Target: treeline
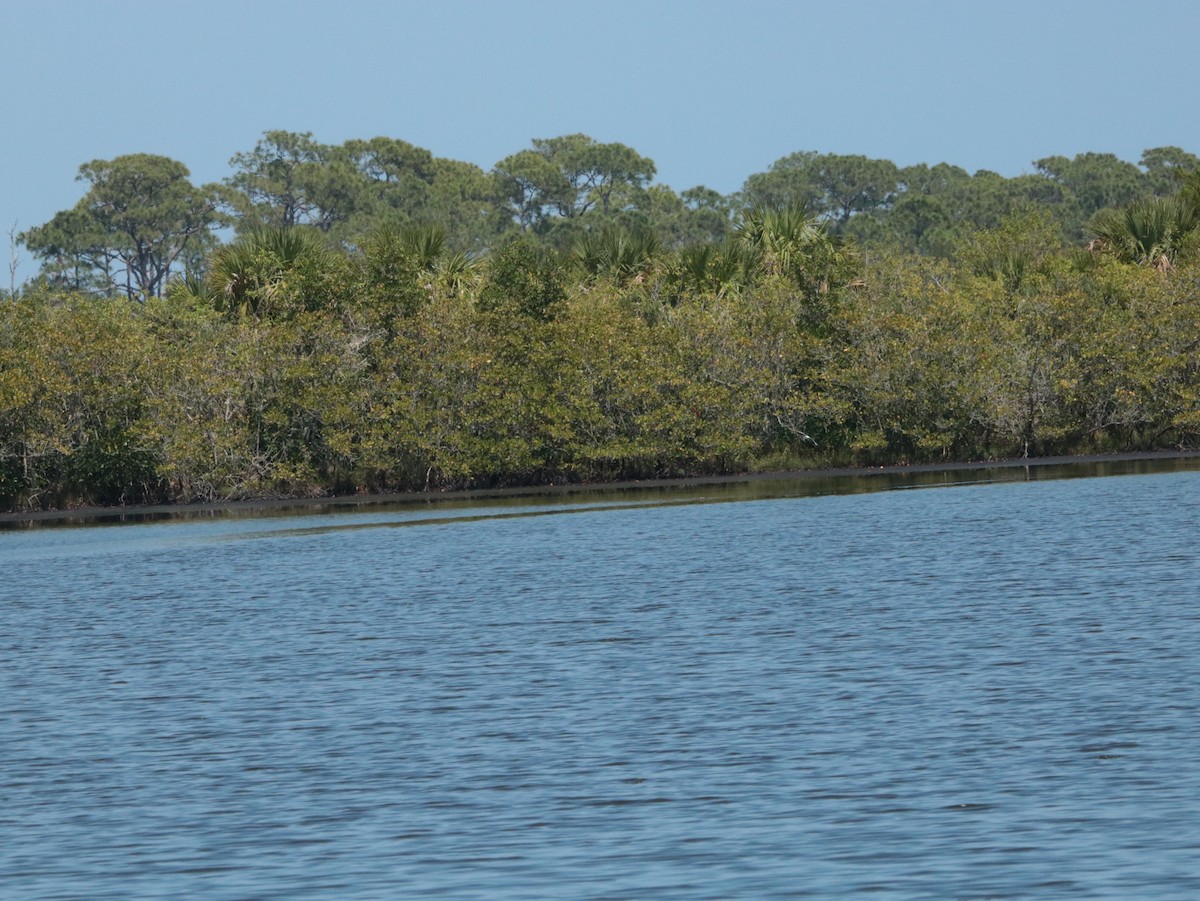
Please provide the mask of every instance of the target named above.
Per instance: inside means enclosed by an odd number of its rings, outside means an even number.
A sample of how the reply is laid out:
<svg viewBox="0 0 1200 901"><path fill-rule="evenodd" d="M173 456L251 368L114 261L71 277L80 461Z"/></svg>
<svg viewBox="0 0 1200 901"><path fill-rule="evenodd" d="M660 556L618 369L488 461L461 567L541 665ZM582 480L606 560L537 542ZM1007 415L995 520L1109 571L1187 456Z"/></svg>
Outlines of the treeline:
<svg viewBox="0 0 1200 901"><path fill-rule="evenodd" d="M720 244L730 238L745 208L801 208L835 236L852 239L865 248L889 248L947 259L980 229L993 229L1015 211L1045 213L1065 243L1085 242L1112 210L1177 195L1183 175L1200 165L1196 156L1174 146L1146 150L1137 165L1100 152L1035 160L1034 172L1009 179L985 170L972 173L948 163L899 167L890 161L851 155L796 153L776 161L767 171L750 175L741 190L727 196L701 185L678 192L655 181L656 163L624 144L600 142L581 134L534 140L531 146L497 162L490 171L387 137L325 145L306 133L268 131L253 148L230 158L231 174L219 184L195 186L184 164L161 156L137 154L83 164L78 177L88 188L78 204L17 237L43 266L30 288L43 287L142 299L163 294L174 277L200 277L222 234L246 235L262 227L305 228L318 232L330 246L352 252L376 230L436 226L451 250L479 256L518 235L563 252L588 235L616 228L650 237L664 249Z"/></svg>
<svg viewBox="0 0 1200 901"><path fill-rule="evenodd" d="M110 299L103 290L61 290L49 280L0 305L0 504L14 508L525 484L716 473L799 466L878 463L1194 446L1200 434L1200 268L1197 262L1198 178L1190 175L1174 193L1138 200L1095 221L1091 242L1065 242L1062 219L1043 209L1001 219L995 228L971 229L937 255L893 242L855 243L845 233L860 215L816 216L788 203L764 203L741 210L723 238L673 246L651 229L611 222L578 232L562 251L530 230L491 243L485 256L467 254L442 226L377 223L354 241L330 242L333 229L266 219L139 303ZM600 195L579 219L605 208ZM559 211L548 235L570 218Z"/></svg>

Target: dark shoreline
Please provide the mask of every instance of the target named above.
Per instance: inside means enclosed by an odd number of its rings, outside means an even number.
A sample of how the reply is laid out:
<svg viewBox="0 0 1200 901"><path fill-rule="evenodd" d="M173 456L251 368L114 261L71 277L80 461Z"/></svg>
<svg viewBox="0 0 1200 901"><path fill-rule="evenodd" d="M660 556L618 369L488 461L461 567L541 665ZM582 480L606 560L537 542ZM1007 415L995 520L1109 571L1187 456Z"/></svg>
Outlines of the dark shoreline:
<svg viewBox="0 0 1200 901"><path fill-rule="evenodd" d="M1021 458L987 461L809 469L713 476L527 486L493 489L326 496L322 497L286 497L207 503L84 507L52 510L0 513L0 525L45 522L133 519L207 514L216 516L226 513L266 512L287 510L325 512L403 503L431 503L499 498L553 496L640 489L698 487L770 481L928 473L952 473L984 470L1193 459L1200 458L1200 450L1190 450Z"/></svg>

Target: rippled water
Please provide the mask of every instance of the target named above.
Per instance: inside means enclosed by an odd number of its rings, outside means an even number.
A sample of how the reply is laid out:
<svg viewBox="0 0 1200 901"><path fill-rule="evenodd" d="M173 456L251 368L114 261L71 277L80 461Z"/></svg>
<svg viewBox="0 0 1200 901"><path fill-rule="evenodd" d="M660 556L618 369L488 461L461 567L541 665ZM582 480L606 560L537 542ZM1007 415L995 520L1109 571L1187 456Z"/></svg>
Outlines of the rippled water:
<svg viewBox="0 0 1200 901"><path fill-rule="evenodd" d="M1200 557L1200 471L706 504L694 495L633 501L403 509L336 515L0 532L0 897L93 899L640 898L892 897L901 898L1200 898Z"/></svg>

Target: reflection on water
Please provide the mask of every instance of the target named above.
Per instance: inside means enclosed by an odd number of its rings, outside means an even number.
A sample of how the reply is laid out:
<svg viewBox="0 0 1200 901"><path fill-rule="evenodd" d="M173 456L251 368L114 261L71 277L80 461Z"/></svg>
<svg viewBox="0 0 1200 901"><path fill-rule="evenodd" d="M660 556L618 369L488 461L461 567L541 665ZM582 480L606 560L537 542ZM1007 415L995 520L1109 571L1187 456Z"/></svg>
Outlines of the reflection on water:
<svg viewBox="0 0 1200 901"><path fill-rule="evenodd" d="M534 487L475 492L458 492L233 503L96 509L66 512L0 514L0 530L38 527L104 525L134 523L283 518L341 513L370 512L401 515L434 509L449 516L466 509L472 515L487 516L499 509L570 505L582 509L591 503L601 505L738 501L773 498L854 494L905 489L1175 472L1200 471L1200 452L1174 454L1154 453L1080 461L1069 458L986 464L958 464L774 473L687 480L666 480L611 484Z"/></svg>
<svg viewBox="0 0 1200 901"><path fill-rule="evenodd" d="M1133 478L1071 479L1080 470L1017 469L876 476L856 481L776 479L668 490L357 508L351 512L3 532L0 546L0 898L476 898L1051 897L1188 898L1200 894L1200 741L1194 726L1200 702L1200 561L1193 541L1200 518L1200 472L1192 466Z"/></svg>

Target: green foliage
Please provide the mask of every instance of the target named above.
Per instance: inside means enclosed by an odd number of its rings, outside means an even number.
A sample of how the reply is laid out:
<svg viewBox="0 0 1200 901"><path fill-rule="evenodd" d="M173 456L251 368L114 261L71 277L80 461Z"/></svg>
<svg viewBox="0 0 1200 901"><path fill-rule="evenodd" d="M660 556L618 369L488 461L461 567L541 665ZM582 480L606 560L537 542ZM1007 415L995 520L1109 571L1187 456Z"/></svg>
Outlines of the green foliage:
<svg viewBox="0 0 1200 901"><path fill-rule="evenodd" d="M477 305L481 311L511 316L519 316L537 320L547 320L553 317L566 298L564 270L555 255L540 248L527 238L518 238L508 242L489 257Z"/></svg>
<svg viewBox="0 0 1200 901"><path fill-rule="evenodd" d="M152 443L148 437L153 425L147 406L151 359L140 315L130 307L82 297L63 298L34 293L0 306L0 499L11 507L57 506L69 502L117 504L153 500L160 496Z"/></svg>
<svg viewBox="0 0 1200 901"><path fill-rule="evenodd" d="M766 273L788 274L802 269L811 250L827 239L827 230L819 220L793 205L779 208L752 207L743 211L736 227L736 235L739 243L754 252Z"/></svg>
<svg viewBox="0 0 1200 901"><path fill-rule="evenodd" d="M569 475L588 478L629 478L683 475L699 471L723 471L744 467L753 442L739 418L740 400L728 386L702 376L700 366L709 349L691 340L687 329L675 318L655 326L624 302L621 292L611 287L602 287L571 299L565 313L555 322L554 345L560 364L554 369L559 433L571 439L564 456Z"/></svg>
<svg viewBox="0 0 1200 901"><path fill-rule="evenodd" d="M993 357L989 330L980 326L975 314L989 306L987 293L964 294L953 283L953 272L943 263L904 256L878 258L863 276L865 285L840 312L826 363L831 393L844 411L839 439L851 461L871 463L971 457L987 447L980 411L981 395Z"/></svg>
<svg viewBox="0 0 1200 901"><path fill-rule="evenodd" d="M901 195L886 215L861 215L853 218L844 232L862 245L885 246L910 252L943 257L948 256L958 239L962 229L953 221L949 204L943 199L914 192Z"/></svg>
<svg viewBox="0 0 1200 901"><path fill-rule="evenodd" d="M1200 158L1177 147L1161 147L1144 150L1140 163L1145 173L1144 182L1149 186L1154 196L1167 196L1177 193L1188 176L1200 173Z"/></svg>
<svg viewBox="0 0 1200 901"><path fill-rule="evenodd" d="M666 185L651 185L639 202L636 212L625 216L626 223L634 222L654 233L664 248L675 250L711 243L722 243L731 233L733 211L731 201L714 190L701 186L688 189L678 195Z"/></svg>
<svg viewBox="0 0 1200 901"><path fill-rule="evenodd" d="M1061 156L1048 157L1035 162L1036 168L1044 175L1067 188L1078 211L1079 218L1083 220L1103 208L1124 205L1133 201L1143 192L1144 175L1135 165L1121 160L1111 153L1083 153L1071 159Z"/></svg>
<svg viewBox="0 0 1200 901"><path fill-rule="evenodd" d="M57 214L48 224L25 231L19 239L34 255L50 264L48 273L54 281L75 290L95 288L109 295L121 290L132 300L161 295L174 270L191 262L214 242L213 229L225 221L217 209L224 195L217 187L195 188L188 179L189 172L183 164L159 155L133 154L107 161L95 160L80 167L78 178L91 186L74 209Z"/></svg>
<svg viewBox="0 0 1200 901"><path fill-rule="evenodd" d="M858 261L850 246L842 239L829 233L826 222L810 216L802 209L792 206L779 208L754 207L744 210L736 227L735 238L753 262L757 274L784 278L801 290L815 307L826 307L841 289L853 281L858 271Z"/></svg>
<svg viewBox="0 0 1200 901"><path fill-rule="evenodd" d="M597 230L584 232L575 242L572 255L575 262L589 279L608 278L620 284L645 281L661 251L661 244L656 235L646 229L633 229L610 225Z"/></svg>
<svg viewBox="0 0 1200 901"><path fill-rule="evenodd" d="M1155 197L1136 201L1119 210L1103 210L1094 217L1087 228L1094 238L1090 248L1101 253L1110 254L1124 262L1153 267L1162 271L1172 267L1180 255L1194 248L1196 231L1200 224L1200 209L1188 195L1177 195L1168 197Z"/></svg>
<svg viewBox="0 0 1200 901"><path fill-rule="evenodd" d="M261 228L244 234L233 242L218 249L211 260L203 283L184 282L179 289L191 294L196 301L212 303L216 309L236 317L249 315L261 318L286 318L306 309L314 309L328 305L320 286L323 276L333 268L335 256L318 233L305 229L273 226Z"/></svg>
<svg viewBox="0 0 1200 901"><path fill-rule="evenodd" d="M888 160L874 160L866 157L800 152L776 161L768 172L750 176L743 190L743 197L751 207L806 209L827 220L834 231L842 231L855 215L885 209L895 200L900 181L900 170Z"/></svg>
<svg viewBox="0 0 1200 901"><path fill-rule="evenodd" d="M58 212L49 222L22 233L18 239L36 257L42 261L40 280L42 286L52 289L113 296L119 289L120 256L112 238L88 211L77 205L72 209Z"/></svg>
<svg viewBox="0 0 1200 901"><path fill-rule="evenodd" d="M478 268L473 256L460 251L455 253L448 252L444 230L436 226L412 226L400 229L385 226L378 228L364 239L356 259L358 266L358 296L360 308L368 313L374 322L394 332L396 318L410 317L440 290L458 294L474 285L478 277Z"/></svg>
<svg viewBox="0 0 1200 901"><path fill-rule="evenodd" d="M351 473L358 451L366 390L357 337L339 318L323 311L299 312L287 319L267 322L248 317L232 320L210 311L169 300L149 310L150 326L159 348L172 350L157 360L148 404L160 475L175 500L216 500L284 494L301 495L354 487Z"/></svg>
<svg viewBox="0 0 1200 901"><path fill-rule="evenodd" d="M474 254L481 252L511 229L511 222L503 211L494 179L479 167L468 163L435 157L432 164L432 179L427 196L425 209L418 218L424 223L439 226L445 230L447 245L454 251Z"/></svg>
<svg viewBox="0 0 1200 901"><path fill-rule="evenodd" d="M331 149L315 142L310 132L298 133L275 130L265 132L252 151L235 154L229 161L235 172L225 183L237 192L241 200L235 204L239 220L239 232L264 227L288 228L304 224L320 226L327 223L321 206L320 173Z"/></svg>
<svg viewBox="0 0 1200 901"><path fill-rule="evenodd" d="M752 247L740 240L729 238L719 245L708 243L685 246L677 252L667 270L666 285L673 300L711 296L719 298L740 291L757 277L760 258Z"/></svg>
<svg viewBox="0 0 1200 901"><path fill-rule="evenodd" d="M556 219L575 219L595 210L605 217L638 204L655 172L654 162L621 143L600 143L582 133L555 138L534 140L532 149L519 152L498 162L494 171L499 194L505 201L510 214L521 227L543 234L552 228Z"/></svg>
<svg viewBox="0 0 1200 901"><path fill-rule="evenodd" d="M342 491L484 486L738 471L782 459L794 464L874 463L1194 445L1200 438L1200 281L1194 261L1184 259L1166 273L1104 256L1079 269L1058 252L1053 222L1016 220L965 249L961 264L903 254L875 255L857 280L822 295L780 271L757 270L734 286L713 279L723 248L697 253L687 300L648 317L627 286L606 277L570 288L557 259L526 238L492 254L480 277L456 290L435 281L449 256L432 233L393 234L349 257L327 251L328 278L352 285L333 303L304 303L291 243L263 246L251 260L270 276L244 284L245 312L204 302L184 286L141 307L33 292L0 305L0 494L9 507L148 500L211 500ZM1015 244L1032 254L1018 283L1009 270L980 264ZM647 284L665 284L671 276L656 268Z"/></svg>
<svg viewBox="0 0 1200 901"><path fill-rule="evenodd" d="M477 251L504 230L505 222L492 178L476 165L434 157L429 151L401 140L383 137L348 141L338 146L319 144L307 133L267 131L252 151L235 155L230 162L237 171L225 182L233 191L233 205L239 216L239 231L244 233L266 225L285 228L309 225L351 244L383 226L396 230L419 226L440 228L455 251Z"/></svg>
<svg viewBox="0 0 1200 901"><path fill-rule="evenodd" d="M235 157L239 237L201 256L208 238L170 223L192 190L181 167L161 158L126 158L85 167L89 200L27 234L45 262L41 279L0 303L0 503L12 508L486 486L729 472L778 465L858 464L1195 446L1200 442L1200 169L1178 147L1148 150L1136 172L1104 155L1045 159L1038 173L1011 178L940 164L899 169L861 158L797 154L747 182L766 201L738 213L715 191L650 185L654 165L622 145L601 145L582 135L539 141L489 174L390 138L320 146L310 136L269 131L252 153ZM164 297L134 289L144 304L113 303L101 297L133 284L130 246L154 226L174 277ZM1094 213L1091 253L1070 238L1082 209L1129 195L1132 202Z"/></svg>
<svg viewBox="0 0 1200 901"><path fill-rule="evenodd" d="M1194 208L1200 209L1200 169L1190 171L1181 177L1179 195L1180 199Z"/></svg>
<svg viewBox="0 0 1200 901"><path fill-rule="evenodd" d="M1035 277L1046 275L1052 261L1062 248L1057 226L1044 211L1011 215L1003 220L997 228L984 230L976 234L959 248L959 259L973 274L999 282L1010 296L1017 293Z"/></svg>

